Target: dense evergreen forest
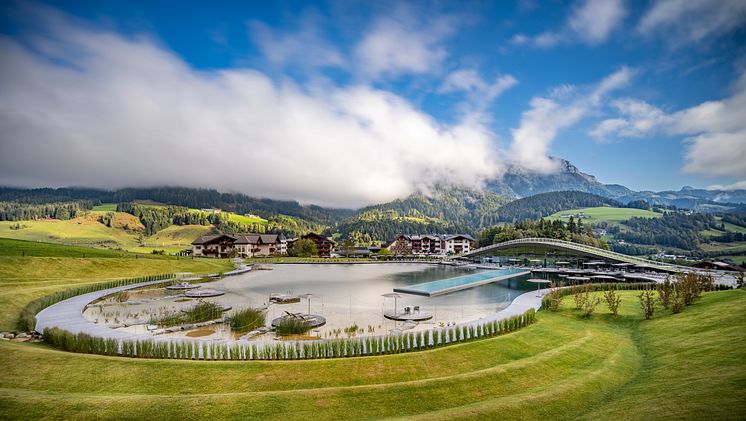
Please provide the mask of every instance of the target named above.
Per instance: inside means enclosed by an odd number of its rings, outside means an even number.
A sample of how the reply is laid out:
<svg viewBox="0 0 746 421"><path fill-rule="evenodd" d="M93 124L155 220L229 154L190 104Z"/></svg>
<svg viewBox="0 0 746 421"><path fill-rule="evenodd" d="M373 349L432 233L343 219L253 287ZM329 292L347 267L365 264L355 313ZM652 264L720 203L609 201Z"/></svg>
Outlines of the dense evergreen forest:
<svg viewBox="0 0 746 421"><path fill-rule="evenodd" d="M496 217L497 221L508 222L514 222L526 220L537 220L563 210L591 207L607 206L618 207L624 206L615 200L593 194L576 191L565 191L561 192L542 193L513 201L499 208Z"/></svg>
<svg viewBox="0 0 746 421"><path fill-rule="evenodd" d="M581 219L576 222L572 216L567 223L558 220L550 221L542 219L535 221L528 220L515 223L491 227L480 232L477 238L479 248L480 247L516 239L536 237L559 239L601 248L608 249L608 245L603 241L595 237L590 226L584 225Z"/></svg>
<svg viewBox="0 0 746 421"><path fill-rule="evenodd" d="M240 214L253 213L267 219L281 214L306 219L310 221L326 224L353 214L353 210L324 208L314 205L304 206L295 201L284 201L254 198L243 194L231 193L221 193L213 189L202 189L175 187L129 188L112 191L77 188L61 188L23 189L0 187L0 201L15 201L25 203L38 203L67 202L83 200L99 203L125 203L140 200L149 200L166 204L195 208L218 208Z"/></svg>
<svg viewBox="0 0 746 421"><path fill-rule="evenodd" d="M0 221L13 221L32 220L50 218L64 220L75 218L83 212L93 208L94 203L90 201L61 202L53 203L41 202L25 203L14 201L8 202L0 202Z"/></svg>
<svg viewBox="0 0 746 421"><path fill-rule="evenodd" d="M405 217L393 210L369 210L358 215L354 218L344 221L326 231L324 235L331 235L338 232L341 238L353 240L358 245L368 245L365 241L378 243L388 241L398 234L442 234L459 232L473 234L472 228L421 216L417 217Z"/></svg>
<svg viewBox="0 0 746 421"><path fill-rule="evenodd" d="M726 214L722 216L722 222L726 222L746 228L746 215L740 214Z"/></svg>
<svg viewBox="0 0 746 421"><path fill-rule="evenodd" d="M138 218L145 228L145 235L151 235L171 225L215 225L216 232L229 234L242 232L265 233L280 233L290 236L295 236L323 229L321 225L282 215L272 216L266 224L259 223L243 224L231 221L225 213L216 214L196 211L180 206L156 206L128 203L119 203L116 211L129 213Z"/></svg>
<svg viewBox="0 0 746 421"><path fill-rule="evenodd" d="M712 215L697 213L668 212L659 218L641 218L637 217L629 219L623 222L626 229L622 230L617 227L611 227L607 230L617 239L632 243L647 245L657 245L682 249L694 250L698 248L702 238L700 231L717 228L719 224Z"/></svg>
<svg viewBox="0 0 746 421"><path fill-rule="evenodd" d="M439 234L452 233L475 234L478 229L495 224L497 220L498 209L510 201L508 197L488 192L440 186L427 194L417 193L403 199L399 199L386 203L362 208L354 216L344 219L329 229L326 234L339 233L342 239L350 239L357 243L366 243L368 234L371 241L380 242L389 240L397 234Z"/></svg>

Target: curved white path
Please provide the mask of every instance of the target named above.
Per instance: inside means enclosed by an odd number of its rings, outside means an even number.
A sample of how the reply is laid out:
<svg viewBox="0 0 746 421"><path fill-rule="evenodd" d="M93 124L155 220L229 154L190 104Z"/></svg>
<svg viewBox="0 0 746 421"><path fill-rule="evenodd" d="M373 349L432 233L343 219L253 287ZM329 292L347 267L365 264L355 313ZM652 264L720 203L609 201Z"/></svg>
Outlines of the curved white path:
<svg viewBox="0 0 746 421"><path fill-rule="evenodd" d="M161 337L147 333L139 334L111 328L103 324L97 324L85 318L83 313L87 305L94 301L109 295L124 291L143 287L171 282L175 279L145 282L102 290L73 297L60 302L46 308L36 315L36 332L42 332L46 328L56 327L74 333L84 333L96 337L117 339L119 342L127 340L151 340L159 342L182 342L186 341L209 342L213 341L222 343L234 341L223 339L209 340L211 339L182 337L177 338ZM457 326L475 326L486 322L506 319L524 313L530 309L538 310L541 305L541 298L548 289L543 289L537 296L537 290L527 292L517 297L504 309L494 314L475 320L458 324ZM226 272L224 275L243 273L243 271ZM437 330L442 328L433 328Z"/></svg>

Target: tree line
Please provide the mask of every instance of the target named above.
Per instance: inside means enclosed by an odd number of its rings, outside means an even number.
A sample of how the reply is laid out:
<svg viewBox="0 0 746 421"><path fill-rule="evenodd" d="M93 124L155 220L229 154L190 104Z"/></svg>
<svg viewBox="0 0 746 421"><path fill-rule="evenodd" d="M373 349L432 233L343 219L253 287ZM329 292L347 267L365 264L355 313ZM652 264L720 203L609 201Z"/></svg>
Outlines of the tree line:
<svg viewBox="0 0 746 421"><path fill-rule="evenodd" d="M81 188L51 188L25 189L0 187L0 201L16 201L26 203L72 202L82 200L98 203L127 203L142 200L147 200L190 208L218 208L240 214L253 213L266 219L282 214L310 220L319 223L326 224L352 215L354 211L347 209L334 209L311 205L301 205L296 201L284 201L262 198L258 198L236 193L222 193L212 189L205 189L178 187L128 188L113 191Z"/></svg>
<svg viewBox="0 0 746 421"><path fill-rule="evenodd" d="M50 218L64 220L72 219L93 208L94 204L92 201L81 201L50 203L26 203L11 201L9 202L0 202L0 221L18 221L27 220L46 219Z"/></svg>
<svg viewBox="0 0 746 421"><path fill-rule="evenodd" d="M576 221L571 217L567 223L559 220L549 221L542 218L537 221L528 220L517 222L513 224L508 224L491 227L480 232L477 237L478 245L480 247L512 240L524 238L531 238L536 237L558 239L605 249L608 249L606 242L595 237L590 226L583 224L582 220Z"/></svg>
<svg viewBox="0 0 746 421"><path fill-rule="evenodd" d="M283 215L270 217L267 223L253 223L247 224L231 221L228 213L214 213L202 212L179 206L155 206L132 203L118 203L117 211L131 214L138 218L145 228L144 235L149 236L172 225L214 225L216 233L231 234L251 232L256 233L272 233L283 234L287 236L297 236L313 231L319 232L323 230L324 226L307 221Z"/></svg>
<svg viewBox="0 0 746 421"><path fill-rule="evenodd" d="M563 210L591 207L607 206L616 207L623 207L621 203L615 200L597 195L578 191L565 191L561 192L552 192L539 194L516 200L506 204L497 210L497 220L504 222L514 222L528 220L536 220Z"/></svg>
<svg viewBox="0 0 746 421"><path fill-rule="evenodd" d="M622 222L628 229L622 230L615 228L609 228L609 232L613 234L616 239L639 244L655 245L692 250L697 249L702 241L701 231L715 228L719 225L712 215L697 213L688 214L680 212L668 212L658 218L650 218L634 217Z"/></svg>

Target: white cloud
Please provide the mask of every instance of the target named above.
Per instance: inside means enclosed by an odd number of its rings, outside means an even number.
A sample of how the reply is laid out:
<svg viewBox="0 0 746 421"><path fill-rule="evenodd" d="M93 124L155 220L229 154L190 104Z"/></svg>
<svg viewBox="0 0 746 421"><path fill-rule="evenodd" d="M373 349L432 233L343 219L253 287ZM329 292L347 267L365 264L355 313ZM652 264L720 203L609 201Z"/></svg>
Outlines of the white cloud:
<svg viewBox="0 0 746 421"><path fill-rule="evenodd" d="M512 130L513 142L509 151L509 157L528 170L541 173L548 173L556 170L557 162L552 160L548 157L549 147L559 131L575 124L579 121L592 109L598 106L606 94L627 84L633 75L633 71L625 67L608 76L583 94L574 94L578 90L565 85L552 91L559 96L549 98L537 97L531 100L530 109L522 113L519 127Z"/></svg>
<svg viewBox="0 0 746 421"><path fill-rule="evenodd" d="M30 186L71 185L113 188L128 186L176 185L210 187L264 197L287 198L333 206L354 206L389 200L438 182L477 187L487 178L498 176L501 166L491 132L475 122L444 126L395 94L365 86L341 88L305 89L288 82L278 84L260 72L249 69L198 71L147 39L135 39L61 24L46 36L36 35L23 43L0 37L0 130L3 148L0 157L0 184Z"/></svg>
<svg viewBox="0 0 746 421"><path fill-rule="evenodd" d="M711 185L706 188L709 190L731 190L746 189L746 180L742 181L741 181L726 185L714 184L716 185Z"/></svg>
<svg viewBox="0 0 746 421"><path fill-rule="evenodd" d="M519 34L516 34L511 38L510 43L516 45L524 45L530 42L531 42L531 38L521 33L517 33Z"/></svg>
<svg viewBox="0 0 746 421"><path fill-rule="evenodd" d="M359 72L373 78L378 78L384 76L394 77L404 74L425 74L438 71L447 54L446 49L440 44L455 31L452 20L445 17L435 16L425 21L415 16L411 11L400 9L392 17L382 17L376 20L371 31L365 35L356 48L355 52L358 62Z"/></svg>
<svg viewBox="0 0 746 421"><path fill-rule="evenodd" d="M549 30L532 37L521 34L517 34L511 39L511 43L515 45L531 44L541 48L552 48L562 43L581 42L590 45L595 45L605 42L611 34L622 22L627 14L623 0L583 0L577 2L573 7L563 27L556 30Z"/></svg>
<svg viewBox="0 0 746 421"><path fill-rule="evenodd" d="M642 101L631 99L618 100L612 103L621 116L603 121L590 133L598 138L616 137L638 137L659 133L667 135L688 136L686 143L684 171L703 175L707 177L719 177L736 179L746 183L746 97L746 70L735 85L733 95L723 100L705 102L696 106L668 114L656 107Z"/></svg>
<svg viewBox="0 0 746 421"><path fill-rule="evenodd" d="M491 83L484 80L476 70L472 69L460 69L448 74L439 88L438 91L442 93L465 92L468 97L468 106L463 108L468 112L481 112L500 95L518 83L517 79L510 75L498 75Z"/></svg>
<svg viewBox="0 0 746 421"><path fill-rule="evenodd" d="M585 0L581 5L580 3L568 20L568 26L577 37L588 44L597 44L606 41L612 32L622 21L626 15L626 10L621 0Z"/></svg>
<svg viewBox="0 0 746 421"><path fill-rule="evenodd" d="M342 55L324 39L320 32L320 16L310 13L299 21L298 30L294 32L276 30L259 21L253 21L249 23L249 28L252 38L266 59L271 63L278 66L298 66L306 68L311 67L345 67L346 63Z"/></svg>
<svg viewBox="0 0 746 421"><path fill-rule="evenodd" d="M638 32L647 36L660 35L674 44L683 45L688 41L698 42L742 28L746 20L746 3L742 0L658 0L646 11L637 28Z"/></svg>
<svg viewBox="0 0 746 421"><path fill-rule="evenodd" d="M613 135L624 137L642 137L656 130L660 125L665 124L667 117L663 111L643 101L628 98L616 100L611 102L611 104L623 118L614 118L605 120L598 124L596 128L591 131L591 135L597 139L603 140Z"/></svg>

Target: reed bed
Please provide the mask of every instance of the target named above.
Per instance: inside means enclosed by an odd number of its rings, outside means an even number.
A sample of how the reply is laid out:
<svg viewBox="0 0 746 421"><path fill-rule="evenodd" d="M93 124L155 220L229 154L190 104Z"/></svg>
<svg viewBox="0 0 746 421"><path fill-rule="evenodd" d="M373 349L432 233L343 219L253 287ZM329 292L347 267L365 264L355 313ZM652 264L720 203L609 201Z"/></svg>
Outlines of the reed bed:
<svg viewBox="0 0 746 421"><path fill-rule="evenodd" d="M145 358L219 360L285 360L339 358L385 355L426 350L458 343L507 334L532 324L536 321L536 312L531 309L524 313L506 319L438 328L425 331L411 332L395 335L356 337L309 341L265 342L260 343L240 342L222 342L178 340L126 340L119 342L113 339L96 338L83 333L75 334L57 328L45 329L43 334L46 342L55 347L66 351L138 358Z"/></svg>
<svg viewBox="0 0 746 421"><path fill-rule="evenodd" d="M247 332L263 326L265 325L265 314L262 310L250 308L236 311L230 316L230 324L231 328L234 332L241 333Z"/></svg>
<svg viewBox="0 0 746 421"><path fill-rule="evenodd" d="M212 302L200 302L190 309L183 312L170 314L151 320L149 323L164 327L175 326L193 323L199 323L218 319L222 317L223 310L221 306Z"/></svg>

